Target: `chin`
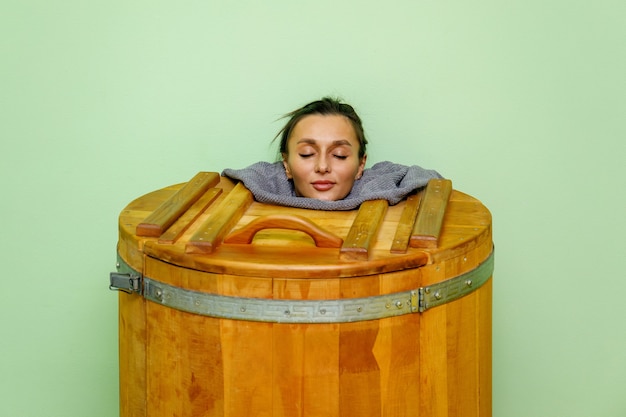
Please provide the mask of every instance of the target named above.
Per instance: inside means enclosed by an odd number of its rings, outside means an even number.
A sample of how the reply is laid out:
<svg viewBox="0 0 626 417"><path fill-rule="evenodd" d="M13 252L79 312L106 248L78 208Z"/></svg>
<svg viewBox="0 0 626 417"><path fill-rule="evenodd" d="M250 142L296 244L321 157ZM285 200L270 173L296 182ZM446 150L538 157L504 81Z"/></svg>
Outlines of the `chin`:
<svg viewBox="0 0 626 417"><path fill-rule="evenodd" d="M320 200L327 201L336 201L341 200L346 197L347 193L346 195L328 194L320 193L313 196L312 197Z"/></svg>
<svg viewBox="0 0 626 417"><path fill-rule="evenodd" d="M310 193L297 193L298 196L303 197L312 198L324 201L335 201L341 199L334 196L326 193L312 192Z"/></svg>
<svg viewBox="0 0 626 417"><path fill-rule="evenodd" d="M334 201L339 200L339 198L335 198L331 196L327 196L321 195L323 196L315 196L312 198L316 198L320 200L327 201Z"/></svg>
<svg viewBox="0 0 626 417"><path fill-rule="evenodd" d="M341 200L347 196L347 194L343 195L339 195L335 192L320 192L313 189L309 192L305 193L296 192L296 195L302 197L313 198L324 201L334 201Z"/></svg>

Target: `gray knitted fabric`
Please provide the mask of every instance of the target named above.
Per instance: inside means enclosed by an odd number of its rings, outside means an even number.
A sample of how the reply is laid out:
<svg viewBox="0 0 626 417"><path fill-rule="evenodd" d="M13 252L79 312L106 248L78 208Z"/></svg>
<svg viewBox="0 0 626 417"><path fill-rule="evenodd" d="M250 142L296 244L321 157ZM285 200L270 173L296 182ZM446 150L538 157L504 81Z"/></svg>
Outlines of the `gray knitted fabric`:
<svg viewBox="0 0 626 417"><path fill-rule="evenodd" d="M350 210L358 208L362 202L369 200L385 199L392 205L396 204L412 191L424 187L430 179L443 177L434 170L427 170L417 166L406 166L386 161L377 163L370 168L364 170L362 177L354 183L352 190L343 200L329 201L296 196L292 181L287 178L282 162L269 163L265 162L259 162L243 169L225 169L222 174L230 178L241 181L252 193L257 201L264 203L300 208L320 210Z"/></svg>

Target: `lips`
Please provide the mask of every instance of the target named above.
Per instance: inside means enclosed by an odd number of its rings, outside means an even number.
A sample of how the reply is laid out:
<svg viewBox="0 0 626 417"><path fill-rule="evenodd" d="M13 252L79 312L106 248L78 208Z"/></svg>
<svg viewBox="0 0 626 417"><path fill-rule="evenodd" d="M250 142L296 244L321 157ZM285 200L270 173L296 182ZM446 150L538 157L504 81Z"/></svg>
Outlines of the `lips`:
<svg viewBox="0 0 626 417"><path fill-rule="evenodd" d="M311 184L315 190L320 191L326 191L330 189L335 185L334 182L328 181L316 181L312 183Z"/></svg>

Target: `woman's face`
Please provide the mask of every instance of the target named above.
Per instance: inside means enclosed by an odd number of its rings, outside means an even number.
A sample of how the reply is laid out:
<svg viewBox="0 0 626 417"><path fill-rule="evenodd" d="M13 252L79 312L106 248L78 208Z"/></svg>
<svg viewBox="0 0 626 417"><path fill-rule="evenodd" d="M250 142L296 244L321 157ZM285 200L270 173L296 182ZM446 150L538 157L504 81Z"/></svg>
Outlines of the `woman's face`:
<svg viewBox="0 0 626 417"><path fill-rule="evenodd" d="M283 154L283 162L288 178L292 179L298 196L330 201L339 200L347 196L352 188L355 180L361 177L366 161L366 156L359 160L359 143L352 125L349 119L341 115L326 115L313 114L304 117L298 121L292 130L287 143L287 154Z"/></svg>

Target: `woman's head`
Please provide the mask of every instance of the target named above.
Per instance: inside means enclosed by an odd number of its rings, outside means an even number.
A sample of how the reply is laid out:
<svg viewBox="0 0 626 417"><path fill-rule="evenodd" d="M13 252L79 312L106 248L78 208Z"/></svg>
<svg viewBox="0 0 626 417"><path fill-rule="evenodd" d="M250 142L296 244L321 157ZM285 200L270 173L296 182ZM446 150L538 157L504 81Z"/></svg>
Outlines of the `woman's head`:
<svg viewBox="0 0 626 417"><path fill-rule="evenodd" d="M325 97L320 100L314 101L285 115L284 117L289 117L287 124L280 130L276 137L280 137L280 153L284 154L288 152L287 146L288 140L295 125L304 117L315 114L324 115L338 115L346 117L352 125L359 144L359 158L366 156L366 148L367 142L361 120L357 113L351 105L343 103L339 100L328 97Z"/></svg>
<svg viewBox="0 0 626 417"><path fill-rule="evenodd" d="M329 201L342 199L348 195L355 181L361 177L366 161L366 141L361 120L351 106L331 98L324 98L308 104L286 115L291 118L277 136L281 137L280 150L287 177L293 180L295 191L298 196L316 198Z"/></svg>

